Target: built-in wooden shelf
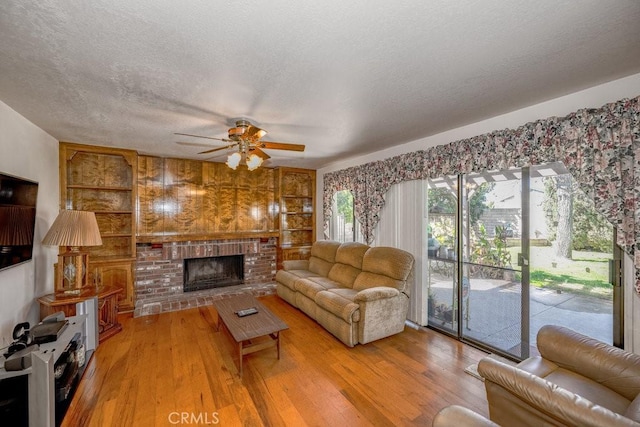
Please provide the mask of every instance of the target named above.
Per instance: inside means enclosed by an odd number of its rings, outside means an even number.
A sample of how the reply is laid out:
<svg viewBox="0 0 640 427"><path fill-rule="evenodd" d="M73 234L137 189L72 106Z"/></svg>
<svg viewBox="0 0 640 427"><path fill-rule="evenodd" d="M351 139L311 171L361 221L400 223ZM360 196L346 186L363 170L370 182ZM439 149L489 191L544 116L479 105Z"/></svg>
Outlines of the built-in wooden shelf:
<svg viewBox="0 0 640 427"><path fill-rule="evenodd" d="M279 228L278 255L278 268L282 268L282 261L289 260L309 259L310 254L310 248L315 238L315 184L316 174L314 170L295 168L283 167L277 169L276 193L279 204L278 224Z"/></svg>
<svg viewBox="0 0 640 427"><path fill-rule="evenodd" d="M133 211L124 210L116 211L108 211L94 210L96 211L92 211L96 214L119 214L128 215L133 213Z"/></svg>
<svg viewBox="0 0 640 427"><path fill-rule="evenodd" d="M119 310L124 311L133 310L135 302L133 282L136 247L135 231L136 217L136 192L137 152L129 150L60 142L60 161L61 207L68 209L87 210L95 213L103 241L102 245L85 248L89 253L88 273L90 282L99 283L105 286L123 289L117 294Z"/></svg>
<svg viewBox="0 0 640 427"><path fill-rule="evenodd" d="M123 187L107 186L101 186L81 185L77 185L73 184L75 185L67 185L68 190L69 189L82 189L102 191L102 190L109 191L132 191L132 188Z"/></svg>

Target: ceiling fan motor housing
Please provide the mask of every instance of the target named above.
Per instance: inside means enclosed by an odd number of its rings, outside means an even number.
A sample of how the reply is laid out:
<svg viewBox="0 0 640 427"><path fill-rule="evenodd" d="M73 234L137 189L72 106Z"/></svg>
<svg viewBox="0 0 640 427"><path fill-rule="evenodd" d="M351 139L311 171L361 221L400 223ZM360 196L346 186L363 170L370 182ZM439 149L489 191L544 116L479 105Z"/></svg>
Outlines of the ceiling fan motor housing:
<svg viewBox="0 0 640 427"><path fill-rule="evenodd" d="M246 129L246 127L235 127L229 129L228 132L229 139L236 141L240 140Z"/></svg>
<svg viewBox="0 0 640 427"><path fill-rule="evenodd" d="M247 129L252 124L247 120L243 119L239 119L235 121L236 127L230 128L228 132L228 135L230 139L235 141L239 141L244 133L245 133Z"/></svg>

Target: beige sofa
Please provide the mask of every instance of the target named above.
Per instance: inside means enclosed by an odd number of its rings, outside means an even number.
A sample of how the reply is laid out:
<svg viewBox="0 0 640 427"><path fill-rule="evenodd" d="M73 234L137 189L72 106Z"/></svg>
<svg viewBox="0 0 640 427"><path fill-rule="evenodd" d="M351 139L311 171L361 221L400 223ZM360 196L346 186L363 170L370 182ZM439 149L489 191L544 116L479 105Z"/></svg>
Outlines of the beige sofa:
<svg viewBox="0 0 640 427"><path fill-rule="evenodd" d="M537 334L537 345L541 356L531 357L514 367L489 358L482 359L478 366L478 372L484 378L491 420L501 425L535 426L544 425L614 426L640 426L640 356L616 348L563 327L546 325Z"/></svg>
<svg viewBox="0 0 640 427"><path fill-rule="evenodd" d="M414 258L410 253L399 249L387 247L372 247L356 242L342 243L331 241L317 241L312 245L310 260L283 261L283 269L276 273L277 294L289 303L303 311L348 346L352 347L359 343L363 344L401 332L404 328L408 307L408 281L413 272Z"/></svg>

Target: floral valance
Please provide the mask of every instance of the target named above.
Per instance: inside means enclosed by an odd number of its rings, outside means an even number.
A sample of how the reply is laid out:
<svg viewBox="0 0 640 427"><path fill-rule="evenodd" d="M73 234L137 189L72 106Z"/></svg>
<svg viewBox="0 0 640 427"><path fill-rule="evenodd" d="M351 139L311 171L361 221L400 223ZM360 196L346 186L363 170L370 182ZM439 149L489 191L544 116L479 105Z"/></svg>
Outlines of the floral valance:
<svg viewBox="0 0 640 427"><path fill-rule="evenodd" d="M325 229L331 215L332 196L336 191L349 189L354 194L355 215L368 244L373 241L373 233L385 202L384 195L393 184L409 180L434 178L451 175L528 166L558 161L562 162L594 202L597 209L617 228L618 244L633 258L636 269L636 290L640 292L640 163L640 97L608 104L598 109L583 109L561 118L553 117L528 123L516 129L505 129L431 148L324 174L323 203Z"/></svg>

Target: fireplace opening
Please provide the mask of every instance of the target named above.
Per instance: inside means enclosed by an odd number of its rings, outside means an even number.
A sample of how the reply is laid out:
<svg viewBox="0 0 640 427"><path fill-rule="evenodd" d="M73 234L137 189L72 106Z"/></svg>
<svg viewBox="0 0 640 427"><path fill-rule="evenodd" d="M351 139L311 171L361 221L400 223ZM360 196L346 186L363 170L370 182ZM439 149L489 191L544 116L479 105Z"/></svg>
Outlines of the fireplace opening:
<svg viewBox="0 0 640 427"><path fill-rule="evenodd" d="M244 279L244 255L235 255L199 258L190 258L184 259L184 274L183 291L187 292L238 285L243 283Z"/></svg>

